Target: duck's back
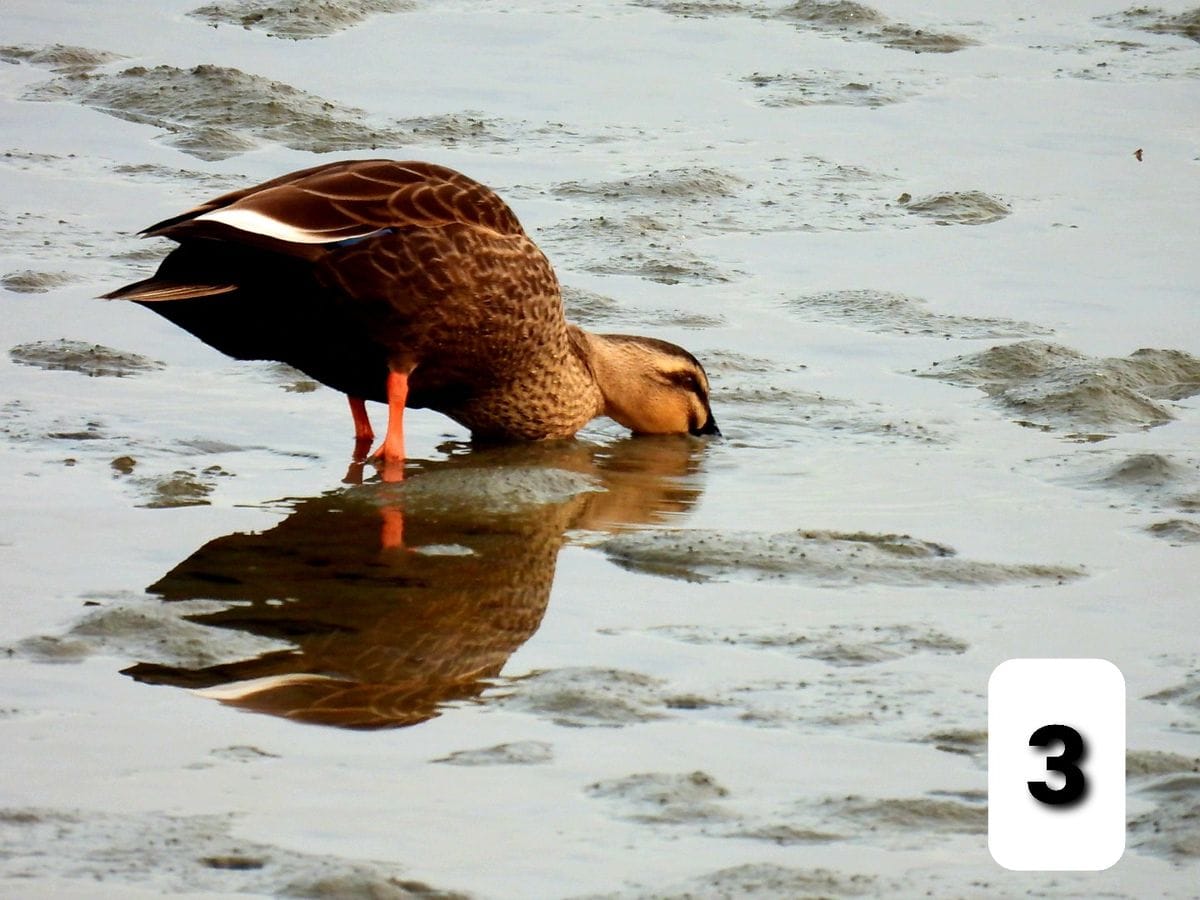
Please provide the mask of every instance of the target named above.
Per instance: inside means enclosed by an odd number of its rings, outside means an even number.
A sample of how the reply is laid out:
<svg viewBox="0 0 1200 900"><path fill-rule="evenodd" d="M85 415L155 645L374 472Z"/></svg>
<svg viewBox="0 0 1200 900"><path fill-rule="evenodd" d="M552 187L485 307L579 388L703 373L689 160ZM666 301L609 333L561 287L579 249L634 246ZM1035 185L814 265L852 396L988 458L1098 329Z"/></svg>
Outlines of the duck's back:
<svg viewBox="0 0 1200 900"><path fill-rule="evenodd" d="M547 260L524 232L510 208L489 188L452 170L426 163L365 160L327 164L224 195L146 229L144 235L169 237L180 243L152 278L108 295L141 302L221 351L238 358L278 360L296 366L318 380L355 397L383 400L389 362L414 365L409 406L430 406L452 415L482 392L500 390L505 382L560 363L569 346L557 281Z"/></svg>

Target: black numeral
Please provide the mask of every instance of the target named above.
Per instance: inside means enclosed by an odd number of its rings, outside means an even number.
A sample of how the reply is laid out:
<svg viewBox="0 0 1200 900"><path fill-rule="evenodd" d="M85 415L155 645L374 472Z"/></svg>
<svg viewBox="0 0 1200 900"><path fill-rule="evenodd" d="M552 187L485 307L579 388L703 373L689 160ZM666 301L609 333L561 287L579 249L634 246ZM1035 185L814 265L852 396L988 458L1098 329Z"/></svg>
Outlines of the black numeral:
<svg viewBox="0 0 1200 900"><path fill-rule="evenodd" d="M1048 756L1045 761L1047 770L1060 772L1065 778L1065 783L1061 788L1053 789L1045 782L1028 781L1028 788L1033 797L1041 803L1056 806L1068 806L1076 804L1085 797L1088 787L1085 777L1078 764L1086 757L1086 747L1082 736L1072 727L1060 724L1044 725L1034 731L1029 740L1030 747L1047 747L1056 742L1062 742L1063 752L1056 756Z"/></svg>

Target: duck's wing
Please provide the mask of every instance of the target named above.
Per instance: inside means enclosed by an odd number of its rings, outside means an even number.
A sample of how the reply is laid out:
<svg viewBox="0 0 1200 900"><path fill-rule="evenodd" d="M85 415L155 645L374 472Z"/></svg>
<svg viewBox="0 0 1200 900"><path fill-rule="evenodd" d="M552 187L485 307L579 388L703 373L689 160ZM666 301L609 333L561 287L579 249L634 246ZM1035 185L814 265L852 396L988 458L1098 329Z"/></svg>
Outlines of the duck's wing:
<svg viewBox="0 0 1200 900"><path fill-rule="evenodd" d="M504 236L524 235L518 219L504 202L489 188L449 168L423 162L380 160L358 160L331 163L295 172L247 189L228 193L181 214L152 225L141 233L147 236L164 236L179 240L194 237L214 237L262 246L293 256L314 257L325 248L399 230L437 228L457 223Z"/></svg>

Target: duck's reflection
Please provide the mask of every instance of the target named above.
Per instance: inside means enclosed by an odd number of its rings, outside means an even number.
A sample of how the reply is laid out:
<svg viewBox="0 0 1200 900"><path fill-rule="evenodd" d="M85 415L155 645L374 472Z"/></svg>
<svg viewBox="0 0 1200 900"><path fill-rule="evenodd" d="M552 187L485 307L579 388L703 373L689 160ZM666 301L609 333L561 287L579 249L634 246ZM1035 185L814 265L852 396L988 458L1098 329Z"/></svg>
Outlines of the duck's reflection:
<svg viewBox="0 0 1200 900"><path fill-rule="evenodd" d="M550 594L558 552L570 530L609 530L661 521L685 511L698 499L700 442L684 437L630 439L605 447L576 441L469 452L412 472L402 485L369 484L289 503L292 512L274 528L259 534L232 534L207 543L148 589L166 601L205 599L229 604L218 611L186 616L192 621L287 641L291 649L195 670L143 661L124 671L140 681L199 689L229 705L315 723L364 728L410 725L437 715L440 704L476 696L539 626Z"/></svg>

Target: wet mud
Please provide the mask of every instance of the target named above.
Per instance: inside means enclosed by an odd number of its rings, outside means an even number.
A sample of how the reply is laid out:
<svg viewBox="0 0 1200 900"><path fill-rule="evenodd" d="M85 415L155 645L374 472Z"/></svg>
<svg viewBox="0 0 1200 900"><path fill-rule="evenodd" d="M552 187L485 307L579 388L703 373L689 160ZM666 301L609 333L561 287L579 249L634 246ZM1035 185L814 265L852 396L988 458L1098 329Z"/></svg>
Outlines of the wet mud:
<svg viewBox="0 0 1200 900"><path fill-rule="evenodd" d="M170 607L147 603L144 598L135 595L116 597L98 596L89 600L94 606L63 634L34 636L6 647L7 653L45 662L76 662L97 654L137 658L151 657L165 664L180 668L197 669L228 664L246 656L284 652L291 646L279 638L232 631L223 635L221 641L214 641L212 632L195 619L219 611L220 605L211 601L197 600Z"/></svg>
<svg viewBox="0 0 1200 900"><path fill-rule="evenodd" d="M665 773L645 773L593 784L586 789L589 796L607 801L615 815L640 823L653 824L692 824L722 821L730 818L732 814L721 806L721 801L729 795L729 791L715 781L712 776L702 771L681 774Z"/></svg>
<svg viewBox="0 0 1200 900"><path fill-rule="evenodd" d="M532 129L468 113L452 113L399 120L384 120L352 106L337 104L287 84L233 68L206 64L187 69L168 65L130 67L115 73L76 71L30 89L25 99L44 102L72 101L131 122L153 126L166 132L164 142L202 160L221 160L272 144L317 153L358 150L371 151L385 146L483 144L506 142Z"/></svg>
<svg viewBox="0 0 1200 900"><path fill-rule="evenodd" d="M900 201L906 210L913 214L933 219L938 225L979 225L993 223L1011 215L1011 207L1005 202L980 191L940 193L911 199L905 194Z"/></svg>
<svg viewBox="0 0 1200 900"><path fill-rule="evenodd" d="M131 479L142 500L136 505L151 509L166 509L210 504L209 496L215 490L218 478L231 477L232 473L227 472L215 464L197 472L193 470L178 470L167 475L140 477ZM123 457L113 461L112 466L118 474L129 474L125 471L134 469Z"/></svg>
<svg viewBox="0 0 1200 900"><path fill-rule="evenodd" d="M1176 546L1183 546L1200 543L1200 522L1186 519L1170 519L1147 526L1146 531L1153 536L1163 539Z"/></svg>
<svg viewBox="0 0 1200 900"><path fill-rule="evenodd" d="M716 350L705 355L706 369L719 390L722 402L732 413L730 417L743 426L741 433L730 432L729 438L740 446L773 447L780 438L782 429L799 428L839 442L864 443L913 443L931 445L948 443L950 438L938 424L918 416L909 416L882 403L856 401L811 390L804 378L805 366ZM875 320L881 331L890 330L893 325Z"/></svg>
<svg viewBox="0 0 1200 900"><path fill-rule="evenodd" d="M688 246L688 241L707 236L780 231L859 230L886 223L905 226L905 210L894 202L894 178L858 166L842 165L814 156L775 160L769 174L751 180L743 174L703 166L643 171L600 182L565 182L551 187L547 194L576 211L561 221L539 231L539 240L555 262L597 274L638 276L663 284L710 285L741 281L749 273L716 265Z"/></svg>
<svg viewBox="0 0 1200 900"><path fill-rule="evenodd" d="M567 667L532 674L498 688L493 696L500 707L541 716L558 725L570 727L618 727L665 718L670 704L666 681L636 672L584 667Z"/></svg>
<svg viewBox="0 0 1200 900"><path fill-rule="evenodd" d="M160 370L164 367L163 363L140 355L100 345L68 340L35 341L9 348L8 356L13 362L49 370L69 371L93 377L123 377Z"/></svg>
<svg viewBox="0 0 1200 900"><path fill-rule="evenodd" d="M1174 14L1169 13L1160 8L1147 6L1133 6L1122 12L1103 17L1101 21L1121 27L1134 28L1151 33L1176 35L1200 42L1200 8L1189 10Z"/></svg>
<svg viewBox="0 0 1200 900"><path fill-rule="evenodd" d="M890 20L873 8L847 0L801 0L774 13L784 21L794 21L799 27L810 28L838 35L848 40L863 40L878 43L890 48L905 50L915 53L953 53L971 46L976 42L964 36L921 29Z"/></svg>
<svg viewBox="0 0 1200 900"><path fill-rule="evenodd" d="M821 846L834 842L881 841L900 850L929 835L981 835L987 832L987 811L982 792L962 799L944 796L874 799L853 795L810 802L789 801L786 796L778 798L779 811L765 814L751 810L745 798L739 798L707 771L639 773L587 785L585 795L599 802L608 815L654 829L681 832L694 831L713 838L760 842L777 846ZM826 872L823 896L837 896L835 872ZM858 888L847 892L850 896L865 890L869 880L853 876L839 876ZM654 896L675 896L667 891Z"/></svg>
<svg viewBox="0 0 1200 900"><path fill-rule="evenodd" d="M719 328L726 324L726 317L683 309L657 309L633 308L607 295L570 285L563 285L563 301L568 321L591 330L625 329L630 327L659 328L674 327L690 329Z"/></svg>
<svg viewBox="0 0 1200 900"><path fill-rule="evenodd" d="M1181 718L1173 726L1178 730L1191 734L1200 734L1200 670L1189 674L1182 683L1165 688L1149 695L1145 699L1158 703L1169 704L1180 709Z"/></svg>
<svg viewBox="0 0 1200 900"><path fill-rule="evenodd" d="M239 26L246 29L262 30L272 37L299 40L324 37L355 26L374 16L408 11L416 7L414 0L293 0L281 3L268 0L223 0L192 10L189 15L207 23Z"/></svg>
<svg viewBox="0 0 1200 900"><path fill-rule="evenodd" d="M619 536L604 543L603 550L619 565L636 571L692 581L727 580L787 580L830 587L875 584L918 586L983 586L1010 583L1053 585L1084 576L1084 571L1078 566L992 563L961 559L951 547L902 535L853 533L813 530L768 534L689 531L649 531Z"/></svg>
<svg viewBox="0 0 1200 900"><path fill-rule="evenodd" d="M807 869L768 863L749 863L717 870L678 884L635 887L623 892L591 896L587 900L693 900L697 898L744 897L748 896L809 898L826 897L851 897L872 896L888 892L890 881L872 876L846 874L819 867Z"/></svg>
<svg viewBox="0 0 1200 900"><path fill-rule="evenodd" d="M969 648L965 642L934 630L924 630L905 625L875 626L869 629L846 626L791 632L784 627L752 631L731 631L690 626L663 626L652 632L688 643L703 645L720 644L781 652L797 658L815 660L837 667L860 667L908 657L918 653L961 654Z"/></svg>
<svg viewBox="0 0 1200 900"><path fill-rule="evenodd" d="M403 867L392 863L360 862L304 853L245 840L234 833L238 822L231 816L124 815L29 808L0 809L0 837L7 851L0 863L0 871L11 878L36 879L60 877L69 872L69 881L119 882L158 891L330 898L360 896L395 898L420 897L466 898L463 894L439 891L428 885L403 878Z"/></svg>
<svg viewBox="0 0 1200 900"><path fill-rule="evenodd" d="M845 73L812 70L801 73L753 73L742 80L756 88L757 101L767 107L782 108L828 105L874 108L901 102L917 94L920 90L908 79L891 79L877 76L871 77L861 73Z"/></svg>
<svg viewBox="0 0 1200 900"><path fill-rule="evenodd" d="M0 61L11 63L27 63L59 73L81 74L123 58L118 54L83 47L58 45L43 47L15 46L0 46Z"/></svg>
<svg viewBox="0 0 1200 900"><path fill-rule="evenodd" d="M924 299L892 292L871 290L838 290L801 295L786 301L787 308L805 320L815 322L834 322L874 333L934 336L957 339L1025 338L1052 333L1051 329L1032 323L994 317L956 316L932 311Z"/></svg>
<svg viewBox="0 0 1200 900"><path fill-rule="evenodd" d="M203 65L188 69L162 65L151 68L135 66L114 74L67 76L33 89L28 99L47 101L71 100L135 123L151 125L168 132L167 143L203 160L220 160L275 142L296 149L318 152L364 149L403 142L404 132L383 123L373 128L363 110L339 108L324 99L279 82L227 67Z"/></svg>
<svg viewBox="0 0 1200 900"><path fill-rule="evenodd" d="M1143 453L1125 454L1097 450L1087 454L1053 458L1054 478L1066 484L1081 488L1100 491L1132 510L1144 513L1171 514L1172 519L1149 526L1150 532L1172 540L1187 540L1192 530L1189 526L1193 521L1180 516L1200 513L1200 461L1182 454Z"/></svg>
<svg viewBox="0 0 1200 900"><path fill-rule="evenodd" d="M432 760L432 762L460 766L529 765L549 763L553 760L553 748L550 743L542 741L522 741L501 744L490 747L457 751L446 756Z"/></svg>
<svg viewBox="0 0 1200 900"><path fill-rule="evenodd" d="M786 23L802 29L815 31L855 41L866 41L916 53L952 53L974 45L976 41L961 35L918 28L899 22L892 21L872 7L847 0L801 0L782 7L772 7L765 4L716 0L637 0L637 5L658 9L673 15L690 18L733 15L746 16L766 21Z"/></svg>
<svg viewBox="0 0 1200 900"><path fill-rule="evenodd" d="M1200 816L1200 758L1161 752L1142 752L1127 754L1126 768L1134 797L1141 801L1153 803L1153 809L1131 817L1128 826L1128 846L1139 851L1167 858L1178 864L1188 864L1200 858L1200 837L1194 825Z"/></svg>
<svg viewBox="0 0 1200 900"><path fill-rule="evenodd" d="M852 796L826 801L822 806L822 813L851 831L891 832L899 842L903 842L907 833L987 834L987 809L984 795L969 802L929 797L874 799Z"/></svg>
<svg viewBox="0 0 1200 900"><path fill-rule="evenodd" d="M1143 349L1123 358L1092 358L1064 346L1038 341L1024 341L938 363L923 375L966 386L976 386L1006 409L1020 417L1019 422L1054 430L1116 432L1161 425L1176 418L1169 403L1200 394L1200 359L1182 351Z"/></svg>
<svg viewBox="0 0 1200 900"><path fill-rule="evenodd" d="M752 632L667 625L643 630L609 630L604 633L614 636L638 635L705 647L718 656L727 652L742 660L745 650L820 663L823 668L802 681L768 681L732 678L718 687L690 691L668 680L638 672L590 667L566 667L503 680L483 696L490 708L521 712L563 728L633 728L645 723L679 721L706 715L753 728L798 730L820 734L830 728L871 738L887 732L893 739L929 746L944 752L977 757L986 750L986 733L971 729L972 717L937 708L943 728L931 733L922 724L933 711L934 693L928 678L911 674L904 661L920 655L954 657L969 649L964 641L926 629L924 633L903 625L812 629L810 635L787 631L787 624L780 623L777 636L765 629ZM780 822L755 825L776 830L760 839L780 842ZM813 829L790 822L800 836ZM963 697L965 708L975 700Z"/></svg>
<svg viewBox="0 0 1200 900"><path fill-rule="evenodd" d="M0 285L7 290L16 293L44 293L60 287L74 280L70 274L63 272L55 272L28 270L23 270L9 273L0 278Z"/></svg>

